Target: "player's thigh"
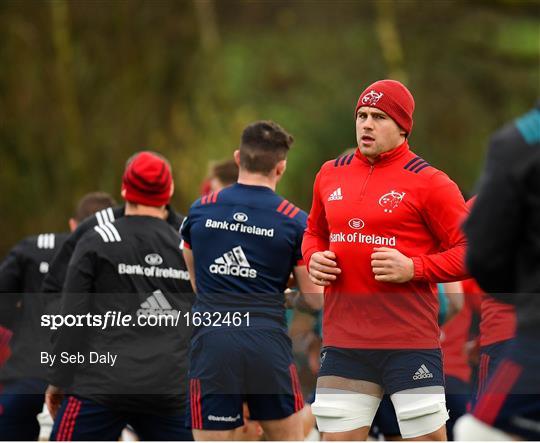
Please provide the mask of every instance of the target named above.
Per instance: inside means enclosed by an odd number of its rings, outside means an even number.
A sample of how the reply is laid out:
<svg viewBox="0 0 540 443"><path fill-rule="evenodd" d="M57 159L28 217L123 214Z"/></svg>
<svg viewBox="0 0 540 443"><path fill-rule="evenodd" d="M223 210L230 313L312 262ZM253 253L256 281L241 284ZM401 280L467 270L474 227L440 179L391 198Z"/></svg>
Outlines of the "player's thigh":
<svg viewBox="0 0 540 443"><path fill-rule="evenodd" d="M65 398L59 410L54 423L50 439L52 441L87 441L98 440L117 441L127 423L126 417L122 414L116 412L107 407L87 399L74 396L70 396Z"/></svg>
<svg viewBox="0 0 540 443"><path fill-rule="evenodd" d="M312 405L312 411L316 417L319 430L324 433L323 438L327 440L334 439L365 439L379 405L382 394L381 379L377 367L372 364L371 351L352 350L335 348L325 348L322 353L322 363L317 384L315 401Z"/></svg>
<svg viewBox="0 0 540 443"><path fill-rule="evenodd" d="M304 440L303 424L302 417L300 412L297 412L282 419L272 420L260 420L259 422L264 431L265 435L268 440L279 441L299 441Z"/></svg>
<svg viewBox="0 0 540 443"><path fill-rule="evenodd" d="M445 438L445 423L449 419L446 407L441 349L427 349L425 350L398 350L388 351L382 366L385 392L389 394L395 409L401 436L407 439L427 438L426 435L433 439Z"/></svg>
<svg viewBox="0 0 540 443"><path fill-rule="evenodd" d="M404 439L435 440L445 439L446 435L445 424L449 417L446 408L444 386L434 386L410 389L399 391L391 395L391 399L395 409L401 435Z"/></svg>
<svg viewBox="0 0 540 443"><path fill-rule="evenodd" d="M193 436L195 441L232 441L234 434L234 430L223 430L221 431L211 430L193 429Z"/></svg>

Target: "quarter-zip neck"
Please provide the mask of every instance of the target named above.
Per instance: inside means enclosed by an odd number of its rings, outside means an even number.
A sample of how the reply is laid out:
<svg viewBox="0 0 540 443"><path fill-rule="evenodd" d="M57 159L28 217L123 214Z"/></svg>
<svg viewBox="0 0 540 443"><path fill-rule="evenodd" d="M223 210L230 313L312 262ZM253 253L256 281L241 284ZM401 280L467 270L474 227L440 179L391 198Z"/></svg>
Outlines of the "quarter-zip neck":
<svg viewBox="0 0 540 443"><path fill-rule="evenodd" d="M383 153L377 157L372 164L360 151L361 150L357 148L355 155L364 165L369 166L369 171L362 185L359 201L362 201L366 193L367 186L370 179L374 171L375 167L379 168L392 163L409 152L409 147L406 139L401 145L389 151Z"/></svg>
<svg viewBox="0 0 540 443"><path fill-rule="evenodd" d="M364 181L361 192L359 201L362 201L364 197L368 182L372 174L375 167L375 165L373 164L371 164L369 172L367 176Z"/></svg>
<svg viewBox="0 0 540 443"><path fill-rule="evenodd" d="M362 163L368 166L373 166L377 165L379 167L392 163L405 155L409 152L409 147L408 142L406 139L402 144L395 148L389 151L383 153L378 156L372 164L361 152L359 148L356 149L355 155Z"/></svg>

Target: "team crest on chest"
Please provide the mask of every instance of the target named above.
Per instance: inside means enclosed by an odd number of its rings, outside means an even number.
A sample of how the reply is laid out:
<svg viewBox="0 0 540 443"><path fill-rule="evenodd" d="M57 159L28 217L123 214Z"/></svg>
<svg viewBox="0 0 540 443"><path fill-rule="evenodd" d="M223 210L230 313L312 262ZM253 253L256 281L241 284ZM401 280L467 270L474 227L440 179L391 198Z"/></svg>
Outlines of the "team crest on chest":
<svg viewBox="0 0 540 443"><path fill-rule="evenodd" d="M406 193L400 193L392 189L391 191L381 196L378 202L381 207L383 208L385 213L392 213L395 208L397 208L402 201Z"/></svg>

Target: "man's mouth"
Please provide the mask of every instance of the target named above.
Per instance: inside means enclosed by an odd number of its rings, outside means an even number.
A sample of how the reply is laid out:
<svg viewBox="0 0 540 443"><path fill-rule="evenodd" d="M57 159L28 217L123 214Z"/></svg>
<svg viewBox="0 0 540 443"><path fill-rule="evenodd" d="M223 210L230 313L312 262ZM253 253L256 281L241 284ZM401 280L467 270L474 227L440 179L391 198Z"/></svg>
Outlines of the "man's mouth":
<svg viewBox="0 0 540 443"><path fill-rule="evenodd" d="M374 137L367 135L363 135L361 138L362 141L365 142L373 142L375 140Z"/></svg>

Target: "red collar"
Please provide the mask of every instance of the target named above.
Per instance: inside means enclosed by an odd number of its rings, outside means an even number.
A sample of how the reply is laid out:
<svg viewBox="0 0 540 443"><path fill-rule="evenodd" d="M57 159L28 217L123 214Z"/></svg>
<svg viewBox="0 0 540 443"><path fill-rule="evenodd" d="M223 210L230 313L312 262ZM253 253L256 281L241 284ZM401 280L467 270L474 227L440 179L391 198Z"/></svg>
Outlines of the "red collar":
<svg viewBox="0 0 540 443"><path fill-rule="evenodd" d="M359 148L356 149L355 154L356 157L365 164L369 166L375 165L380 166L388 164L393 162L397 159L405 155L409 152L409 148L408 141L406 140L402 144L395 148L389 151L383 153L378 156L373 164L361 153Z"/></svg>

